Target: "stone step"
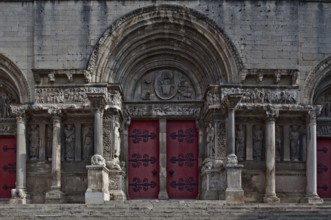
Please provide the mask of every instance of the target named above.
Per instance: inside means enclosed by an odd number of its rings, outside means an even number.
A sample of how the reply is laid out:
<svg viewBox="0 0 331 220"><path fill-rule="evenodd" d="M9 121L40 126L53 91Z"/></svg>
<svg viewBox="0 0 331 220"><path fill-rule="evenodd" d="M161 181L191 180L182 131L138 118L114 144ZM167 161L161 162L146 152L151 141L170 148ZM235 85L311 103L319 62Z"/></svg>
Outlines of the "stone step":
<svg viewBox="0 0 331 220"><path fill-rule="evenodd" d="M331 219L331 204L318 205L298 204L279 204L275 205L265 204L250 204L234 205L226 204L221 201L190 201L180 200L174 201L170 200L166 201L150 200L131 200L123 202L116 202L112 201L105 204L96 205L74 204L40 204L14 205L2 204L0 207L0 219L10 220L15 219L66 219L70 220L79 219L121 219L125 220L138 219L188 219L192 220L199 219L227 219L231 220L246 219L251 220L261 219L276 220L280 219L285 220L295 219L300 220L327 220Z"/></svg>

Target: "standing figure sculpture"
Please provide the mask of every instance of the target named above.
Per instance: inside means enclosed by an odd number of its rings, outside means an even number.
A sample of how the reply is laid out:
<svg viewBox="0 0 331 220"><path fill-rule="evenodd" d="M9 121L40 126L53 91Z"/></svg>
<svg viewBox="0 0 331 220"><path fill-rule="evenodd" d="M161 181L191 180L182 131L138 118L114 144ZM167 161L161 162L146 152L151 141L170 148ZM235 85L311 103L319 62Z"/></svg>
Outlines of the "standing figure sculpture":
<svg viewBox="0 0 331 220"><path fill-rule="evenodd" d="M210 122L206 130L207 135L206 140L207 156L210 158L215 158L215 148L214 143L215 135L215 131L213 126Z"/></svg>
<svg viewBox="0 0 331 220"><path fill-rule="evenodd" d="M75 131L74 126L70 124L68 124L65 129L64 131L65 137L65 159L68 160L74 160L74 147Z"/></svg>
<svg viewBox="0 0 331 220"><path fill-rule="evenodd" d="M276 141L276 161L281 161L282 159L282 130L280 126L276 126L275 143Z"/></svg>
<svg viewBox="0 0 331 220"><path fill-rule="evenodd" d="M290 150L291 160L294 161L299 161L300 147L300 131L299 126L295 125L294 125L291 130L290 135Z"/></svg>
<svg viewBox="0 0 331 220"><path fill-rule="evenodd" d="M243 161L245 157L245 132L244 128L242 124L241 123L238 127L238 130L237 128L235 137L236 143L235 141L236 148L236 153L238 160Z"/></svg>
<svg viewBox="0 0 331 220"><path fill-rule="evenodd" d="M38 153L39 135L39 129L38 125L31 125L30 128L30 138L29 136L30 144L30 150L29 152L30 160L37 160L38 158Z"/></svg>
<svg viewBox="0 0 331 220"><path fill-rule="evenodd" d="M84 160L90 160L93 154L93 134L92 127L88 126L89 127L84 127L83 132L83 156Z"/></svg>
<svg viewBox="0 0 331 220"><path fill-rule="evenodd" d="M262 160L263 142L263 131L260 125L256 125L254 130L253 133L253 156L254 160Z"/></svg>

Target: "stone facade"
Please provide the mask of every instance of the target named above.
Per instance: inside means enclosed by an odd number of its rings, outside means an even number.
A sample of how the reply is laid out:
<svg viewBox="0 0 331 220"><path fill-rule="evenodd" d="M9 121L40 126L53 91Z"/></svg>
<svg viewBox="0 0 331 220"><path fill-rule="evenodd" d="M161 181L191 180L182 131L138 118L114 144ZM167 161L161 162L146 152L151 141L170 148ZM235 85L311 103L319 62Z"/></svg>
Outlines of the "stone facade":
<svg viewBox="0 0 331 220"><path fill-rule="evenodd" d="M214 200L225 200L230 203L255 202L297 202L322 203L317 193L317 139L322 137L331 138L331 119L330 94L331 77L331 1L310 1L306 0L288 1L201 1L195 0L175 1L0 1L0 136L16 136L16 185L12 190L11 203L101 203L108 200L128 200L128 130L132 120L160 120L160 190L159 199L167 199L165 150L166 119L194 120L198 129L199 199Z"/></svg>

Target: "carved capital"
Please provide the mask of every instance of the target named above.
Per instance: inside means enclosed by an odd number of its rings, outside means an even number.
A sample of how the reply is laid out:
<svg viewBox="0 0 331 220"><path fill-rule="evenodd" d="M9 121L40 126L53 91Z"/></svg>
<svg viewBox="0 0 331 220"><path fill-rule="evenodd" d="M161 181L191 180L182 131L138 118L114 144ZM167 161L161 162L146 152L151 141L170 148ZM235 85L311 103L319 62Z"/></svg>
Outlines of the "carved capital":
<svg viewBox="0 0 331 220"><path fill-rule="evenodd" d="M280 110L276 109L269 108L266 112L266 116L267 120L274 121L279 115L279 111Z"/></svg>
<svg viewBox="0 0 331 220"><path fill-rule="evenodd" d="M10 105L10 114L16 117L18 123L19 122L24 123L25 121L26 115L25 115L27 108L27 106L21 105Z"/></svg>
<svg viewBox="0 0 331 220"><path fill-rule="evenodd" d="M101 110L105 108L106 104L106 97L104 93L87 93L87 96L91 103L92 108L93 108L97 110Z"/></svg>
<svg viewBox="0 0 331 220"><path fill-rule="evenodd" d="M60 122L62 117L63 117L63 115L62 110L58 109L48 109L48 112L51 116L54 123L56 122Z"/></svg>
<svg viewBox="0 0 331 220"><path fill-rule="evenodd" d="M232 94L228 95L225 99L225 103L227 108L230 109L235 109L237 105L240 101L242 97L242 95L240 94Z"/></svg>

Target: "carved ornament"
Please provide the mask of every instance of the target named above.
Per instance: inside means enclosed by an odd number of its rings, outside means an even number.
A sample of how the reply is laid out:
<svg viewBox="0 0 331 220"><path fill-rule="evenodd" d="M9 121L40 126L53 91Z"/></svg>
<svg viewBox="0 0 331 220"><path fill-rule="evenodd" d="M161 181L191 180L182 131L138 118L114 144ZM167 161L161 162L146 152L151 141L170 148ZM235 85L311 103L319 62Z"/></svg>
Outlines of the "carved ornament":
<svg viewBox="0 0 331 220"><path fill-rule="evenodd" d="M198 106L187 104L182 105L176 104L153 104L149 105L141 104L134 104L130 105L127 105L126 109L129 116L132 117L154 116L189 116L196 117L199 115L200 111L200 106Z"/></svg>

